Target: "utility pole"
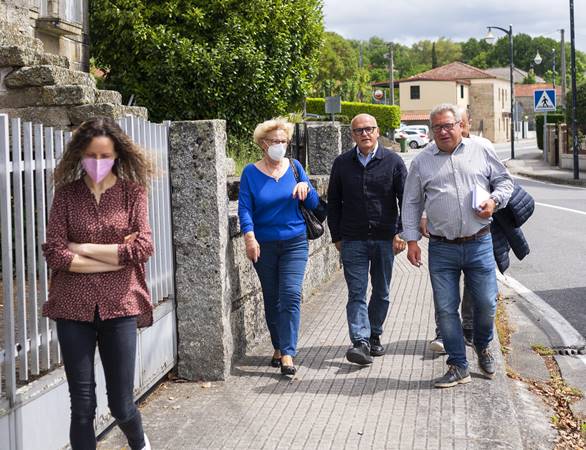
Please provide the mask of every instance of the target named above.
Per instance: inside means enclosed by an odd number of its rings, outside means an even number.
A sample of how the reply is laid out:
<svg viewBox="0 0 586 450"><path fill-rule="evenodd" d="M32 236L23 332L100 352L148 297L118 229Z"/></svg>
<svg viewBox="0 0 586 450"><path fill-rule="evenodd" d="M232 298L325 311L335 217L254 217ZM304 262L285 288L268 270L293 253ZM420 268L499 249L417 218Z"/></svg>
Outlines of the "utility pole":
<svg viewBox="0 0 586 450"><path fill-rule="evenodd" d="M576 68L575 47L574 16L574 1L570 0L570 28L571 50L571 65L572 111L571 117L572 121L571 125L573 140L573 159L574 179L579 179L579 145L577 131L576 106L577 104Z"/></svg>
<svg viewBox="0 0 586 450"><path fill-rule="evenodd" d="M389 55L388 53L389 59L389 65L390 79L389 83L390 93L390 99L391 105L395 105L394 96L394 54L393 43L389 43Z"/></svg>
<svg viewBox="0 0 586 450"><path fill-rule="evenodd" d="M565 112L566 104L566 62L565 43L565 39L564 35L565 31L564 29L560 29L561 37L561 52L560 56L561 60L561 101L560 103Z"/></svg>
<svg viewBox="0 0 586 450"><path fill-rule="evenodd" d="M553 71L552 82L552 86L555 91L556 83L556 51L554 47L552 50L552 59L553 57L552 64Z"/></svg>

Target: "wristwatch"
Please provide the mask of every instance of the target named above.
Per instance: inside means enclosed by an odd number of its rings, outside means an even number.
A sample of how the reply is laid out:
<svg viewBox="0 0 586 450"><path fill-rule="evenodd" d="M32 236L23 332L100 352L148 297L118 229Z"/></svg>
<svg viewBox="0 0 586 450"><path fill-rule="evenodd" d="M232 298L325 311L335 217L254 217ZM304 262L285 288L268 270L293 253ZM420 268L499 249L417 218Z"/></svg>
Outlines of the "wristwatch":
<svg viewBox="0 0 586 450"><path fill-rule="evenodd" d="M498 199L494 196L490 196L490 200L491 199L494 201L495 205L495 210L500 208L500 203Z"/></svg>

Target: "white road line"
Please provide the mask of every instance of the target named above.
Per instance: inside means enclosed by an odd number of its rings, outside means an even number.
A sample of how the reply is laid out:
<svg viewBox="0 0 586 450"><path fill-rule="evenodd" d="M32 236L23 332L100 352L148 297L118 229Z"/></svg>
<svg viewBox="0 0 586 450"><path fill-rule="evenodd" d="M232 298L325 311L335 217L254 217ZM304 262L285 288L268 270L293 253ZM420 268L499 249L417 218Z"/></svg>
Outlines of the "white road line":
<svg viewBox="0 0 586 450"><path fill-rule="evenodd" d="M586 215L586 212L578 210L548 204L545 203L535 202L536 205L542 206L554 209L556 209L568 212L576 213L577 214Z"/></svg>

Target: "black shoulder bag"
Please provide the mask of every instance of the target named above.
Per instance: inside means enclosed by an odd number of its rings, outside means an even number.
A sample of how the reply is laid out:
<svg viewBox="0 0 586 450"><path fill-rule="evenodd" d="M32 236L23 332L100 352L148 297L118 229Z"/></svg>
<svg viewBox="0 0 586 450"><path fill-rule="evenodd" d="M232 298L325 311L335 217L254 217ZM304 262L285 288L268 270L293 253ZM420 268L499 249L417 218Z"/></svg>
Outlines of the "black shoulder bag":
<svg viewBox="0 0 586 450"><path fill-rule="evenodd" d="M307 209L301 200L299 203L300 210L304 218L306 224L307 236L308 240L313 240L322 236L325 230L323 222L327 219L327 204L320 196L317 208L314 210ZM300 182L298 171L292 159L290 159L290 164L294 174L296 182Z"/></svg>

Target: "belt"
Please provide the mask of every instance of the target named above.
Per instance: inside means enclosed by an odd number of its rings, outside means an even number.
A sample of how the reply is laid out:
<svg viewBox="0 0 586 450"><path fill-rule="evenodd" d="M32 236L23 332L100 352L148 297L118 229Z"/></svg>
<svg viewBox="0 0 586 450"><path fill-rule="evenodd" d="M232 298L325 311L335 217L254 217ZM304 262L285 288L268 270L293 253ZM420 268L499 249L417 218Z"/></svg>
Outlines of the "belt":
<svg viewBox="0 0 586 450"><path fill-rule="evenodd" d="M472 235L463 237L459 237L454 239L449 239L445 237L436 235L430 234L430 237L436 240L447 243L459 244L465 242L475 240L489 233L490 231L490 225L486 225L486 226L482 228L476 233Z"/></svg>

